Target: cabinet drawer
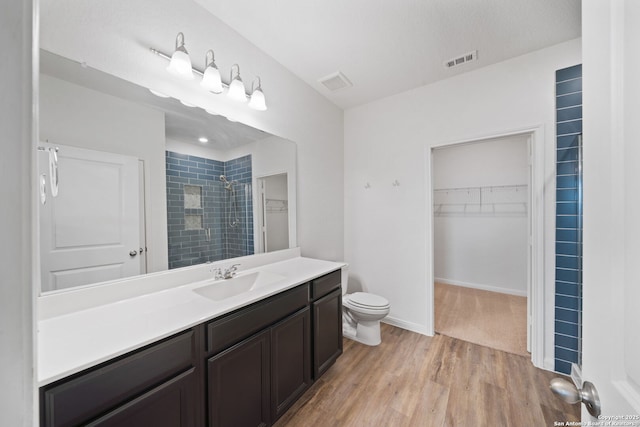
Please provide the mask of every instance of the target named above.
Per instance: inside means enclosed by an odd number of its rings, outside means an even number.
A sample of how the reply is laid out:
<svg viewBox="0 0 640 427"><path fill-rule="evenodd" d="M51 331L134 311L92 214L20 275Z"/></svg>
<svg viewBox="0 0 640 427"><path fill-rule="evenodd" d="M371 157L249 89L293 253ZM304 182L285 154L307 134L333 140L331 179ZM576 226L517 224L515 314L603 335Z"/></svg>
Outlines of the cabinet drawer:
<svg viewBox="0 0 640 427"><path fill-rule="evenodd" d="M166 340L125 356L117 360L92 369L88 372L78 374L71 379L58 382L41 389L41 426L69 426L83 424L101 414L137 396L172 377L189 369L194 365L196 348L194 331L190 330Z"/></svg>
<svg viewBox="0 0 640 427"><path fill-rule="evenodd" d="M311 296L313 300L314 300L325 295L331 291L339 287L341 283L341 270L337 270L324 276L314 279L311 283Z"/></svg>
<svg viewBox="0 0 640 427"><path fill-rule="evenodd" d="M94 421L89 423L86 427L140 427L144 426L163 427L196 427L195 403L196 405L195 386L196 380L195 367L191 369L160 385Z"/></svg>
<svg viewBox="0 0 640 427"><path fill-rule="evenodd" d="M251 335L267 327L290 314L306 306L308 302L309 286L305 284L283 293L241 309L227 316L207 324L206 330L208 354L214 354L223 350Z"/></svg>

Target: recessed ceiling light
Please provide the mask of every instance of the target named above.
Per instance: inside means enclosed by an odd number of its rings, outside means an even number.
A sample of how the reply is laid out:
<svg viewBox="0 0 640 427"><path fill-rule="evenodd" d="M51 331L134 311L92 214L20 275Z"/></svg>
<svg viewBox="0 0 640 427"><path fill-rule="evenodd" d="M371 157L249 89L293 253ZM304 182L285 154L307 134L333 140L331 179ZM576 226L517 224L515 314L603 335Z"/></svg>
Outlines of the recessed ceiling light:
<svg viewBox="0 0 640 427"><path fill-rule="evenodd" d="M202 143L206 143L208 142L208 138L204 137L201 137L197 140Z"/></svg>

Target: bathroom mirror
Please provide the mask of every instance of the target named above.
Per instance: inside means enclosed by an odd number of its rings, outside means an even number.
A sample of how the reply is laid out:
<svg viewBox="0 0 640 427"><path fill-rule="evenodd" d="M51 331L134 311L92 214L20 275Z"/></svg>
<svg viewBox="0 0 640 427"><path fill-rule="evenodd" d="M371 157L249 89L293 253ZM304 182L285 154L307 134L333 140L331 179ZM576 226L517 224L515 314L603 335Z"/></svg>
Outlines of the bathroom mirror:
<svg viewBox="0 0 640 427"><path fill-rule="evenodd" d="M175 99L156 96L147 89L42 49L40 61L40 144L38 148L38 179L42 292L59 291L110 280L296 246L296 147L294 143L243 124L184 105Z"/></svg>

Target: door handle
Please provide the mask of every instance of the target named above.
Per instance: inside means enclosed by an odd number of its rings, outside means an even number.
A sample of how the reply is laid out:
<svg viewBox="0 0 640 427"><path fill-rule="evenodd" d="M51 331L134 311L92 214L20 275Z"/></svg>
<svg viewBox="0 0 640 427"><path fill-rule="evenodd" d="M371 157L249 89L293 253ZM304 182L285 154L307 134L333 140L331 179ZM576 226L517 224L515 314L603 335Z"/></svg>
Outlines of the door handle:
<svg viewBox="0 0 640 427"><path fill-rule="evenodd" d="M573 404L581 402L584 403L588 411L592 416L597 417L601 414L601 406L598 393L593 383L586 381L583 384L582 389L578 389L573 383L561 378L555 378L551 380L550 385L551 390L563 400L568 403Z"/></svg>
<svg viewBox="0 0 640 427"><path fill-rule="evenodd" d="M138 251L134 250L133 250L129 252L130 257L135 257L138 253Z"/></svg>

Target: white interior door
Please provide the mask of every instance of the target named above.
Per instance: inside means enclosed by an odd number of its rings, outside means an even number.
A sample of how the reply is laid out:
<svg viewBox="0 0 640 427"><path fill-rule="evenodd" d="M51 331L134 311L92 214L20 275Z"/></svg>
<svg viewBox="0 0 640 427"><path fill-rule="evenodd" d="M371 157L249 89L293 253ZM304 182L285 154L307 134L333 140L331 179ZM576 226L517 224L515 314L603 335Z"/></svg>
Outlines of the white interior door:
<svg viewBox="0 0 640 427"><path fill-rule="evenodd" d="M603 417L622 417L617 419L606 418L613 423L603 425L640 425L640 299L640 176L638 164L640 157L640 59L640 3L636 0L624 0L608 2L597 0L584 0L583 5L583 27L584 199L583 379L594 384L599 394ZM589 415L583 411L583 422L589 420Z"/></svg>
<svg viewBox="0 0 640 427"><path fill-rule="evenodd" d="M38 159L39 179L44 175L47 181L47 195L45 204L40 206L42 291L54 290L131 276L141 273L139 250L145 246L141 240L139 178L138 159L128 156L58 145L58 157L59 188L57 198L51 195L48 151L41 152ZM48 144L41 144L46 147L53 147Z"/></svg>

